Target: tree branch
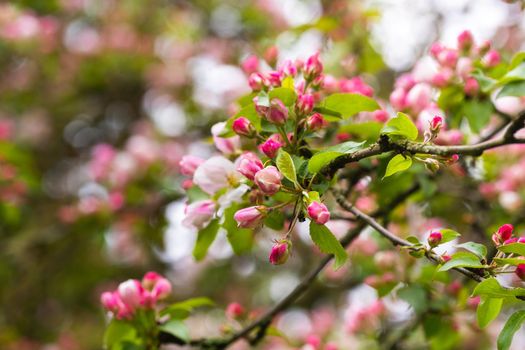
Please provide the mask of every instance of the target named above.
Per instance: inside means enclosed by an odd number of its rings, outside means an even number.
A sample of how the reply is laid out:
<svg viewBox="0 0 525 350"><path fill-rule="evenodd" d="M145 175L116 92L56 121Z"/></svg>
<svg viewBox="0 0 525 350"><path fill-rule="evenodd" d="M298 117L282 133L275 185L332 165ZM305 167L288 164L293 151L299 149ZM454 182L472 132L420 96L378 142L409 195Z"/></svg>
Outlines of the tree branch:
<svg viewBox="0 0 525 350"><path fill-rule="evenodd" d="M471 145L457 145L443 146L405 140L398 141L390 139L387 135L381 135L380 139L365 149L337 157L322 169L321 172L329 177L333 177L337 171L342 168L347 164L361 160L370 157L393 151L400 153L425 154L443 156L450 156L455 154L462 155L479 156L486 150L512 144L525 143L525 138L515 138L516 132L524 127L525 119L525 111L523 111L513 120L509 123L507 128L502 136L494 139L484 141Z"/></svg>

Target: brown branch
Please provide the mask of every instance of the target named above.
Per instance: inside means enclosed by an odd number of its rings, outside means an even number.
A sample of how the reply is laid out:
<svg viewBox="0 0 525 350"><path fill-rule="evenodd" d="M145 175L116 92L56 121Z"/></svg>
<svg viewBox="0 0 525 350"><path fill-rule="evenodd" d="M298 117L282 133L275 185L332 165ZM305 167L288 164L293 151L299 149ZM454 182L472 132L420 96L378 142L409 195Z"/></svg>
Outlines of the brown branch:
<svg viewBox="0 0 525 350"><path fill-rule="evenodd" d="M333 177L338 170L350 163L359 161L359 160L389 152L394 151L401 153L423 154L443 156L450 156L456 154L460 155L479 156L485 151L491 149L507 145L514 144L525 143L525 138L515 138L516 132L525 126L525 111L523 111L513 120L509 123L507 128L502 136L494 139L484 141L471 145L457 145L443 146L405 140L394 140L385 135L381 135L380 139L375 143L364 149L337 157L322 169L321 172L329 177Z"/></svg>

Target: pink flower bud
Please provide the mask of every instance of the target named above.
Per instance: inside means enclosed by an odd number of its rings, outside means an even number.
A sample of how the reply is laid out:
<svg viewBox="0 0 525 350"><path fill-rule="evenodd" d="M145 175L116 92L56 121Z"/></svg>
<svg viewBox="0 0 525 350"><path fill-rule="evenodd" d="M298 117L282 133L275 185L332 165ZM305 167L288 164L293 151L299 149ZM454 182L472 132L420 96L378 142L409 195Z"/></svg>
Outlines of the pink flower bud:
<svg viewBox="0 0 525 350"><path fill-rule="evenodd" d="M260 91L270 84L269 83L263 75L259 73L251 73L248 79L248 83L250 87L253 91Z"/></svg>
<svg viewBox="0 0 525 350"><path fill-rule="evenodd" d="M268 209L264 206L254 206L238 210L234 215L234 219L238 222L238 227L245 228L255 228L259 226L266 215Z"/></svg>
<svg viewBox="0 0 525 350"><path fill-rule="evenodd" d="M321 74L323 70L323 66L319 59L319 52L309 57L305 63L303 70L304 71L304 75L306 80L311 80L315 78Z"/></svg>
<svg viewBox="0 0 525 350"><path fill-rule="evenodd" d="M101 294L100 299L102 305L106 310L114 312L118 310L119 306L120 300L117 293L111 292L105 292Z"/></svg>
<svg viewBox="0 0 525 350"><path fill-rule="evenodd" d="M203 201L198 201L186 206L185 211L185 217L182 221L183 225L190 228L201 229L205 227L211 220L214 214L215 210L215 203L211 200L201 200Z"/></svg>
<svg viewBox="0 0 525 350"><path fill-rule="evenodd" d="M330 213L327 208L324 204L316 201L314 201L307 207L308 215L312 220L318 224L324 224L329 221L330 217Z"/></svg>
<svg viewBox="0 0 525 350"><path fill-rule="evenodd" d="M256 173L263 169L263 164L259 158L255 154L250 152L246 152L241 155L237 161L237 170L248 179L253 181Z"/></svg>
<svg viewBox="0 0 525 350"><path fill-rule="evenodd" d="M495 50L490 50L490 51L486 53L482 60L483 63L488 67L493 67L497 65L501 62L501 57L499 52Z"/></svg>
<svg viewBox="0 0 525 350"><path fill-rule="evenodd" d="M324 86L324 81L325 77L324 74L320 74L313 79L312 78L311 84L312 88L320 88Z"/></svg>
<svg viewBox="0 0 525 350"><path fill-rule="evenodd" d="M441 128L443 124L443 118L439 116L435 115L430 122L430 130L435 133L438 133Z"/></svg>
<svg viewBox="0 0 525 350"><path fill-rule="evenodd" d="M411 89L416 83L414 76L410 73L405 73L400 76L396 79L395 86L396 89L399 88L406 91Z"/></svg>
<svg viewBox="0 0 525 350"><path fill-rule="evenodd" d="M277 154L279 149L283 146L283 144L279 135L275 134L276 135L273 135L266 141L261 145L260 144L260 149L267 157L271 158L275 158Z"/></svg>
<svg viewBox="0 0 525 350"><path fill-rule="evenodd" d="M380 109L373 112L372 113L372 117L373 117L375 121L383 123L387 121L389 118L388 112Z"/></svg>
<svg viewBox="0 0 525 350"><path fill-rule="evenodd" d="M511 238L514 228L511 224L504 224L498 229L497 233L503 242L504 241L508 239Z"/></svg>
<svg viewBox="0 0 525 350"><path fill-rule="evenodd" d="M518 239L518 243L525 243L525 237L521 237Z"/></svg>
<svg viewBox="0 0 525 350"><path fill-rule="evenodd" d="M410 106L414 113L418 113L423 110L430 105L431 101L431 92L432 94L431 88L428 84L422 83L418 83L410 90L406 96L406 102L408 106Z"/></svg>
<svg viewBox="0 0 525 350"><path fill-rule="evenodd" d="M232 125L232 128L235 133L239 135L248 136L253 136L255 129L251 122L246 118L244 117L240 117L236 119L235 119Z"/></svg>
<svg viewBox="0 0 525 350"><path fill-rule="evenodd" d="M199 157L188 155L185 156L183 156L183 157L179 163L180 169L181 174L188 176L193 176L193 175L195 171L204 161L205 160Z"/></svg>
<svg viewBox="0 0 525 350"><path fill-rule="evenodd" d="M457 154L453 154L453 155L449 157L449 159L445 162L449 165L453 164L459 161L459 155Z"/></svg>
<svg viewBox="0 0 525 350"><path fill-rule="evenodd" d="M220 136L224 130L226 126L226 122L220 122L212 126L211 130L216 148L223 153L227 155L235 153L239 151L241 147L240 142L240 137L236 135L237 136L229 137L225 138Z"/></svg>
<svg viewBox="0 0 525 350"><path fill-rule="evenodd" d="M466 95L470 96L474 96L478 93L479 89L479 85L478 81L474 78L472 77L470 77L466 79L464 87L464 91Z"/></svg>
<svg viewBox="0 0 525 350"><path fill-rule="evenodd" d="M522 281L525 281L525 264L519 264L516 268L515 273Z"/></svg>
<svg viewBox="0 0 525 350"><path fill-rule="evenodd" d="M225 312L227 317L231 319L237 319L241 317L245 312L245 309L240 303L234 302L228 305Z"/></svg>
<svg viewBox="0 0 525 350"><path fill-rule="evenodd" d="M278 48L275 46L271 46L267 48L264 54L264 57L270 66L273 66L276 62L277 58L279 54Z"/></svg>
<svg viewBox="0 0 525 350"><path fill-rule="evenodd" d="M404 89L400 88L396 88L390 95L389 99L391 104L394 109L398 110L402 110L406 108L407 104L406 99L407 95Z"/></svg>
<svg viewBox="0 0 525 350"><path fill-rule="evenodd" d="M312 112L314 105L314 99L313 95L309 94L302 94L298 96L296 103L296 110L299 114L306 115Z"/></svg>
<svg viewBox="0 0 525 350"><path fill-rule="evenodd" d="M463 51L469 51L470 49L473 45L474 40L472 35L470 31L466 30L459 34L457 38L458 48L459 49Z"/></svg>
<svg viewBox="0 0 525 350"><path fill-rule="evenodd" d="M457 51L452 49L443 49L439 54L437 58L438 61L441 65L453 68L455 67L459 56Z"/></svg>
<svg viewBox="0 0 525 350"><path fill-rule="evenodd" d="M443 70L437 73L432 77L431 82L433 85L442 88L448 85L450 82L453 76L453 71L449 69L443 69Z"/></svg>
<svg viewBox="0 0 525 350"><path fill-rule="evenodd" d="M515 243L519 242L518 241L518 239L519 238L516 237L508 239L503 242L504 245Z"/></svg>
<svg viewBox="0 0 525 350"><path fill-rule="evenodd" d="M278 240L272 248L269 257L269 262L274 265L279 265L284 264L287 260L289 256L291 247L291 242L288 240Z"/></svg>
<svg viewBox="0 0 525 350"><path fill-rule="evenodd" d="M162 276L156 272L150 271L145 274L142 280L142 284L145 289L150 290L152 289L155 284Z"/></svg>
<svg viewBox="0 0 525 350"><path fill-rule="evenodd" d="M269 72L267 78L268 81L271 86L277 87L281 86L283 77L282 73L278 71L271 71L273 72Z"/></svg>
<svg viewBox="0 0 525 350"><path fill-rule="evenodd" d="M270 104L270 108L268 112L265 116L267 120L275 124L281 125L285 123L288 117L288 109L280 99L275 98L271 100Z"/></svg>
<svg viewBox="0 0 525 350"><path fill-rule="evenodd" d="M242 62L241 66L243 70L246 74L250 74L255 72L258 70L259 62L258 57L254 55L250 55Z"/></svg>
<svg viewBox="0 0 525 350"><path fill-rule="evenodd" d="M280 190L281 186L281 182L283 175L279 172L275 166L269 166L256 173L254 181L263 193L267 195L272 195L276 193Z"/></svg>
<svg viewBox="0 0 525 350"><path fill-rule="evenodd" d="M430 50L429 50L431 55L436 59L437 59L440 54L444 49L443 45L439 43L436 42L431 45Z"/></svg>
<svg viewBox="0 0 525 350"><path fill-rule="evenodd" d="M473 66L471 58L467 57L460 57L458 61L456 67L456 73L465 80L470 74L473 70Z"/></svg>
<svg viewBox="0 0 525 350"><path fill-rule="evenodd" d="M431 247L435 247L435 246L439 245L442 240L443 237L441 232L437 231L435 232L431 232L428 238L428 242Z"/></svg>
<svg viewBox="0 0 525 350"><path fill-rule="evenodd" d="M306 125L308 129L308 130L315 131L325 128L328 124L328 123L321 114L317 113L312 114L314 115L309 116L306 120Z"/></svg>
<svg viewBox="0 0 525 350"><path fill-rule="evenodd" d="M152 293L151 293L155 300L160 300L165 298L171 293L172 287L170 282L165 278L161 278L157 280L152 289Z"/></svg>
<svg viewBox="0 0 525 350"><path fill-rule="evenodd" d="M143 297L144 290L139 281L130 279L124 282L123 282L118 286L118 290L119 296L123 303L125 303L129 308L133 309L137 307L141 304Z"/></svg>
<svg viewBox="0 0 525 350"><path fill-rule="evenodd" d="M294 63L290 60L286 60L282 65L280 69L281 74L287 76L295 76L297 73L297 68Z"/></svg>
<svg viewBox="0 0 525 350"><path fill-rule="evenodd" d="M443 262L447 262L451 260L451 256L449 255L445 255L447 254L441 256L441 257L443 261Z"/></svg>

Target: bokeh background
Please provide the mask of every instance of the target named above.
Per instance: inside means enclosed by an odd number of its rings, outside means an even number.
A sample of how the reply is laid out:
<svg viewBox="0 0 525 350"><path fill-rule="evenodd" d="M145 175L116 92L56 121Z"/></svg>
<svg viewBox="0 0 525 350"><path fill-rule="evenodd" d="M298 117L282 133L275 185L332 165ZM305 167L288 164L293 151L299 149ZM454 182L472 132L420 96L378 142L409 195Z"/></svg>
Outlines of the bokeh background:
<svg viewBox="0 0 525 350"><path fill-rule="evenodd" d="M0 348L13 349L100 349L106 318L98 303L99 293L130 277L139 278L145 271L156 270L167 275L174 284L174 301L193 296L208 296L217 302L217 308L191 319L194 336L217 335L223 318L222 308L234 299L255 310L278 300L297 283L313 261L295 259L278 270L266 263L271 240L262 232L252 255L235 256L221 234L204 262L196 263L191 255L196 234L181 225L185 201L177 164L183 154L210 156L209 127L231 115L235 100L250 91L242 67L243 59L254 54L271 60L302 59L321 49L327 71L335 75L351 77L360 74L379 96L387 100L397 73L410 69L436 39L453 45L459 32L469 28L477 40L492 39L495 47L516 51L524 49L525 18L518 2L491 0L417 0L353 1L287 0L225 1L205 0L23 0L0 3L0 327ZM279 319L279 328L292 338L304 336L315 326L315 318L345 318L345 312L333 317L336 299L347 314L371 293L358 277L328 272L322 278L325 283ZM400 319L408 317L406 303L393 300L389 306ZM311 244L306 231L296 254L306 251ZM523 344L525 336L518 334L514 344ZM326 293L320 301L311 299L317 293Z"/></svg>

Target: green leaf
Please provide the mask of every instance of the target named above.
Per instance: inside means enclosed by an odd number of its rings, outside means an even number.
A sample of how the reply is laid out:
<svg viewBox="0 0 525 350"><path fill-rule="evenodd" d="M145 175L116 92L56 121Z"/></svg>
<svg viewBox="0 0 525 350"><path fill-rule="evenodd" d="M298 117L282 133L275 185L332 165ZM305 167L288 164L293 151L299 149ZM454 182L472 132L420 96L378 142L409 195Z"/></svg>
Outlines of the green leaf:
<svg viewBox="0 0 525 350"><path fill-rule="evenodd" d="M472 130L476 133L479 133L482 128L485 127L488 122L489 121L494 109L492 104L490 101L468 100L463 105L462 112L466 117Z"/></svg>
<svg viewBox="0 0 525 350"><path fill-rule="evenodd" d="M523 62L518 65L505 74L499 81L499 84L505 84L510 82L517 81L525 80L525 62Z"/></svg>
<svg viewBox="0 0 525 350"><path fill-rule="evenodd" d="M477 308L477 318L479 327L484 328L494 320L498 316L502 306L503 302L503 298L498 298L482 297L480 302Z"/></svg>
<svg viewBox="0 0 525 350"><path fill-rule="evenodd" d="M413 308L416 313L420 314L427 310L428 306L428 302L426 292L422 286L415 284L411 285L408 285L398 290L397 295L402 299L408 302Z"/></svg>
<svg viewBox="0 0 525 350"><path fill-rule="evenodd" d="M509 63L508 69L511 70L518 66L520 64L525 61L525 52L522 51L515 54L511 60L510 65Z"/></svg>
<svg viewBox="0 0 525 350"><path fill-rule="evenodd" d="M180 302L174 303L165 308L161 312L161 316L169 315L171 319L184 319L188 317L192 311L196 308L207 306L212 306L215 304L210 299L203 297L196 297L198 298L193 298Z"/></svg>
<svg viewBox="0 0 525 350"><path fill-rule="evenodd" d="M292 76L288 76L282 81L281 86L281 87L290 89L294 90L295 88L294 84L294 80Z"/></svg>
<svg viewBox="0 0 525 350"><path fill-rule="evenodd" d="M348 256L345 250L337 239L328 228L324 225L320 225L312 221L310 223L310 235L313 241L320 250L321 252L334 255L335 261L334 269L337 269L344 265L347 260Z"/></svg>
<svg viewBox="0 0 525 350"><path fill-rule="evenodd" d="M467 242L457 246L458 248L462 248L467 250L475 254L481 259L485 259L485 258L487 254L487 248L483 245L478 243L472 242Z"/></svg>
<svg viewBox="0 0 525 350"><path fill-rule="evenodd" d="M503 86L503 87L498 94L497 97L511 96L520 97L525 96L525 81L519 81L517 82L512 82L508 84Z"/></svg>
<svg viewBox="0 0 525 350"><path fill-rule="evenodd" d="M449 242L455 239L460 236L461 236L459 233L453 230L449 229L443 229L439 231L442 233L442 237L441 244Z"/></svg>
<svg viewBox="0 0 525 350"><path fill-rule="evenodd" d="M486 93L492 90L497 85L498 81L485 75L481 70L477 69L472 72L472 75L478 82L482 91Z"/></svg>
<svg viewBox="0 0 525 350"><path fill-rule="evenodd" d="M492 277L484 280L477 285L472 294L474 296L486 296L496 298L501 298L521 296L525 296L525 289L521 288L506 288L502 287L496 279Z"/></svg>
<svg viewBox="0 0 525 350"><path fill-rule="evenodd" d="M498 251L499 250L505 253L511 253L516 254L521 256L525 256L525 243L512 243L510 244L506 244L498 247Z"/></svg>
<svg viewBox="0 0 525 350"><path fill-rule="evenodd" d="M385 126L381 131L382 134L393 135L401 136L413 141L417 139L418 135L418 130L410 118L405 113L398 112L396 117L390 119Z"/></svg>
<svg viewBox="0 0 525 350"><path fill-rule="evenodd" d="M249 252L253 245L253 230L241 228L237 227L237 223L233 217L236 211L240 208L238 204L234 204L224 211L224 221L222 227L226 230L227 234L227 238L233 250L236 255L241 255Z"/></svg>
<svg viewBox="0 0 525 350"><path fill-rule="evenodd" d="M279 210L272 210L267 216L264 221L265 226L277 231L282 230L284 226L285 218L283 212Z"/></svg>
<svg viewBox="0 0 525 350"><path fill-rule="evenodd" d="M269 92L269 96L270 100L274 98L277 98L282 101L284 105L288 106L292 106L295 102L297 98L297 96L294 89L286 87L278 87L280 88L275 88Z"/></svg>
<svg viewBox="0 0 525 350"><path fill-rule="evenodd" d="M345 132L355 135L362 139L365 139L371 141L375 141L379 138L383 124L378 122L370 121L371 122L354 123L342 126L338 131Z"/></svg>
<svg viewBox="0 0 525 350"><path fill-rule="evenodd" d="M521 258L494 258L494 260L497 264L501 266L506 265L511 265L516 266L520 265L525 264L525 260Z"/></svg>
<svg viewBox="0 0 525 350"><path fill-rule="evenodd" d="M451 260L447 261L444 265L440 267L438 271L447 271L453 268L462 267L477 268L481 268L485 265L482 264L477 256L469 252L459 252L454 254L451 258Z"/></svg>
<svg viewBox="0 0 525 350"><path fill-rule="evenodd" d="M124 341L133 341L136 337L136 331L134 327L129 323L121 320L113 319L109 324L106 329L104 335L104 339L103 339L105 347L110 349L115 345Z"/></svg>
<svg viewBox="0 0 525 350"><path fill-rule="evenodd" d="M187 327L182 320L173 320L173 319L159 326L159 330L170 334L176 337L185 341L189 341L189 332Z"/></svg>
<svg viewBox="0 0 525 350"><path fill-rule="evenodd" d="M512 342L514 335L520 328L522 324L525 320L525 309L517 311L509 317L497 339L497 344L498 350L508 350Z"/></svg>
<svg viewBox="0 0 525 350"><path fill-rule="evenodd" d="M198 261L202 260L206 255L209 248L215 239L219 229L219 223L218 219L213 219L208 225L208 226L198 232L197 240L194 248L193 253L194 258Z"/></svg>
<svg viewBox="0 0 525 350"><path fill-rule="evenodd" d="M406 157L406 159L403 155L399 154L395 156L394 156L389 162L387 166L385 174L383 177L383 179L392 175L398 172L406 170L410 168L412 164L412 158L410 157Z"/></svg>
<svg viewBox="0 0 525 350"><path fill-rule="evenodd" d="M318 152L309 160L308 165L308 170L312 173L316 173L320 171L324 166L328 165L331 161L340 156L346 154L352 153L362 149L365 142L357 142L349 141L328 148L324 150Z"/></svg>
<svg viewBox="0 0 525 350"><path fill-rule="evenodd" d="M321 107L332 111L339 112L342 118L346 118L354 115L360 112L367 111L374 111L381 108L376 101L366 96L360 94L344 93L335 93L325 98L321 103Z"/></svg>
<svg viewBox="0 0 525 350"><path fill-rule="evenodd" d="M284 176L295 184L297 184L297 177L295 167L291 156L285 151L281 148L278 153L276 160L277 167Z"/></svg>

